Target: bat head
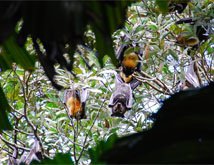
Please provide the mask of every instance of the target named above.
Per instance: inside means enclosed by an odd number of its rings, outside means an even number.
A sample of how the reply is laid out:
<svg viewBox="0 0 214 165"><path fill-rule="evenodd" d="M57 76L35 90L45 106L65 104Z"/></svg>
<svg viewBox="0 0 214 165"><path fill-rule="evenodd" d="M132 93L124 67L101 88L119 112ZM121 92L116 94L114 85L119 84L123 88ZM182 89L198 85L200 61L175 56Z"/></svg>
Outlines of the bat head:
<svg viewBox="0 0 214 165"><path fill-rule="evenodd" d="M126 111L126 107L121 103L117 103L116 105L112 107L112 112L111 116L122 117L123 118Z"/></svg>
<svg viewBox="0 0 214 165"><path fill-rule="evenodd" d="M127 111L126 102L126 97L123 95L118 95L118 96L114 98L112 107L112 115L110 116L124 117L125 112Z"/></svg>
<svg viewBox="0 0 214 165"><path fill-rule="evenodd" d="M75 117L77 120L86 119L86 116L84 111L80 111L76 113Z"/></svg>
<svg viewBox="0 0 214 165"><path fill-rule="evenodd" d="M69 89L65 91L64 96L64 102L65 104L70 97L76 98L80 100L80 94L79 90L75 89Z"/></svg>

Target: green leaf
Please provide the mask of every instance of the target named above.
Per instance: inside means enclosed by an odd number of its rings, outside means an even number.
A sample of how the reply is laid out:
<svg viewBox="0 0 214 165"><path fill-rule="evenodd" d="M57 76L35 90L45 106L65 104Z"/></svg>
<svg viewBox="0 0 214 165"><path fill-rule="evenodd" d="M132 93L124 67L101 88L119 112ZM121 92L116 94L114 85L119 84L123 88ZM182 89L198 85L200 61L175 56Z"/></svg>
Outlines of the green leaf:
<svg viewBox="0 0 214 165"><path fill-rule="evenodd" d="M153 24L155 23L150 23L152 24L148 25L148 28L154 31L157 31L158 29L157 25Z"/></svg>
<svg viewBox="0 0 214 165"><path fill-rule="evenodd" d="M100 141L96 146L96 147L89 149L89 152L88 150L91 159L91 163L93 164L97 164L104 163L100 161L100 157L103 153L112 148L118 138L117 134L113 134L111 135L110 135L106 141Z"/></svg>
<svg viewBox="0 0 214 165"><path fill-rule="evenodd" d="M5 110L10 111L10 107L8 103L4 93L0 85L0 133L3 130L11 130L12 128L12 127L7 116L6 112L7 111Z"/></svg>
<svg viewBox="0 0 214 165"><path fill-rule="evenodd" d="M168 65L164 64L164 65L162 69L165 74L169 74L170 73L170 69L169 71Z"/></svg>
<svg viewBox="0 0 214 165"><path fill-rule="evenodd" d="M170 55L172 55L172 56L176 61L180 60L178 58L178 55L171 49L168 50Z"/></svg>
<svg viewBox="0 0 214 165"><path fill-rule="evenodd" d="M88 6L93 14L92 19L93 17L93 22L90 22L92 28L95 34L96 41L95 45L97 50L99 53L98 59L101 65L102 68L103 66L103 58L106 54L110 57L113 64L117 66L118 62L114 53L114 51L112 39L111 35L122 25L125 19L125 14L127 5L129 5L131 1L115 1L113 6L112 2L102 2L92 1L89 6Z"/></svg>
<svg viewBox="0 0 214 165"><path fill-rule="evenodd" d="M69 153L63 154L64 153L59 153L53 158L55 159L49 159L47 158L43 160L40 162L34 161L31 163L32 165L41 164L48 164L61 165L65 164L74 165L74 163L71 158L71 155Z"/></svg>
<svg viewBox="0 0 214 165"><path fill-rule="evenodd" d="M158 6L160 11L164 14L168 13L168 0L156 0L156 5Z"/></svg>
<svg viewBox="0 0 214 165"><path fill-rule="evenodd" d="M2 58L4 58L4 61L2 65L5 67L3 68L7 68L6 64L9 66L7 67L11 66L12 62L14 62L21 65L24 69L31 71L34 70L35 59L31 56L30 56L26 50L18 45L16 41L15 35L11 35L3 44L3 47L5 51L6 55Z"/></svg>

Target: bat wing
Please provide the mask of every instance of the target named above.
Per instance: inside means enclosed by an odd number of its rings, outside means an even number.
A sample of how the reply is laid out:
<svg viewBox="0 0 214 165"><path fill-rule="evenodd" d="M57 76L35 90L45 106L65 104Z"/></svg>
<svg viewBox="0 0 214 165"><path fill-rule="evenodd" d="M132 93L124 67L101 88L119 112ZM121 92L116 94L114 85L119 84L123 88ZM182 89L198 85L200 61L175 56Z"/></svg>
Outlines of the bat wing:
<svg viewBox="0 0 214 165"><path fill-rule="evenodd" d="M71 95L71 91L72 90L68 89L66 91L65 89L63 102L65 105L68 99Z"/></svg>
<svg viewBox="0 0 214 165"><path fill-rule="evenodd" d="M143 83L139 81L135 78L133 78L133 79L130 83L131 89L133 90L137 87Z"/></svg>
<svg viewBox="0 0 214 165"><path fill-rule="evenodd" d="M132 93L132 89L130 85L131 84L127 84L129 85L129 90L127 94L127 101L126 105L127 109L131 109L132 107L133 98Z"/></svg>
<svg viewBox="0 0 214 165"><path fill-rule="evenodd" d="M114 105L113 98L114 100L114 93L113 93L110 98L109 105L109 107L113 107Z"/></svg>
<svg viewBox="0 0 214 165"><path fill-rule="evenodd" d="M119 47L116 52L116 56L119 61L121 62L123 58L123 55L125 51L127 48L127 43L126 42L129 41L128 37L126 36L124 36L123 41L126 43L124 43L121 45Z"/></svg>
<svg viewBox="0 0 214 165"><path fill-rule="evenodd" d="M81 103L85 103L88 97L88 92L89 92L86 87L84 88L82 88L81 97Z"/></svg>

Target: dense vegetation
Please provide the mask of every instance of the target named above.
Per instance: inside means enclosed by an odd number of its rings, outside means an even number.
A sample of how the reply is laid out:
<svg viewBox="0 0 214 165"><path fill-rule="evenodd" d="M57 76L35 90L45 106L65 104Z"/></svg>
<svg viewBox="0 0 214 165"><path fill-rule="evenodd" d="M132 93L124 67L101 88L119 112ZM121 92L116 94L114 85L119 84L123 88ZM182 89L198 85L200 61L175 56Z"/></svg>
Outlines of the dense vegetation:
<svg viewBox="0 0 214 165"><path fill-rule="evenodd" d="M72 70L74 74L65 70L59 65L54 65L57 75L54 81L65 88L79 88L88 87L89 91L89 97L86 104L86 114L87 118L79 121L68 117L65 105L63 103L63 94L64 90L59 91L52 87L52 83L48 79L40 62L36 60L34 72L27 66L22 66L26 63L22 61L15 61L18 63L13 63L10 69L6 69L0 73L0 83L2 90L0 93L2 107L7 107L3 94L4 93L12 110L7 114L13 130L1 130L0 137L0 158L1 162L6 163L12 157L20 159L23 155L27 155L33 146L37 146L44 157L52 158L58 153L67 153L64 160L69 162L70 155L74 163L89 164L91 160L102 152L104 147L108 148L108 145L100 144L100 141L105 141L111 137L107 144L111 142L116 133L119 137L151 128L152 124L150 117L152 113L157 111L164 99L181 90L203 86L214 80L213 43L214 6L212 0L208 0L200 1L194 0L189 3L182 13L163 11L165 2L161 3L147 0L137 3L132 3L127 12L127 19L123 28L119 29L112 34L115 53L121 45L128 44L134 47L138 46L143 51L141 72L136 72L134 77L143 83L134 90L134 101L132 109L125 114L125 118L111 117L111 111L108 105L110 97L114 88L114 73L119 70L115 65L114 58L107 54L103 59L97 58L97 51L95 48L98 41L93 26L87 26L84 35L84 45L78 45L73 55L74 61ZM6 42L4 42L0 48L0 58L22 51L15 46L13 48L14 52L10 52L10 44L14 44L12 37ZM28 37L25 43L24 50L29 54L36 59L38 52L35 49L32 37ZM23 21L20 19L15 29L18 33L23 24ZM88 151L91 148L95 147L98 143L101 148L99 153L99 146L96 152ZM184 20L189 17L189 23L180 23L176 21ZM42 42L38 42L41 50L45 52ZM7 122L1 113L0 122ZM69 54L64 54L65 59L69 59ZM124 36L129 39L124 42ZM61 159L62 155L55 157ZM199 33L201 28L204 33ZM102 50L101 46L98 50ZM103 66L100 64L102 60Z"/></svg>

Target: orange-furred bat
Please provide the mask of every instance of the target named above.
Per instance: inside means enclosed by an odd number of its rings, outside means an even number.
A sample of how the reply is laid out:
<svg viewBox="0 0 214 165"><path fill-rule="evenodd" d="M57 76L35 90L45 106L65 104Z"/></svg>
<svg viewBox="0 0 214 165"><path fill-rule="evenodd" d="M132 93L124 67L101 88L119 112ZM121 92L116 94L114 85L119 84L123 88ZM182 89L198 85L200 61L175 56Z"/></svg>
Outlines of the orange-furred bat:
<svg viewBox="0 0 214 165"><path fill-rule="evenodd" d="M132 51L125 51L124 55L123 56L122 62L121 63L122 67L122 71L127 77L132 74L134 73L134 72L137 68L139 62L139 58L137 53Z"/></svg>
<svg viewBox="0 0 214 165"><path fill-rule="evenodd" d="M187 24L192 25L193 30L195 27L196 31L196 35L198 39L200 42L205 41L209 39L209 35L211 32L211 26L206 25L199 23L201 22L196 19L190 18L184 18L182 19L181 19L175 22L177 23L174 23L178 25L181 24ZM182 40L182 36L180 36L180 39L178 37L178 41L179 40ZM194 40L194 39L191 41L196 41L195 44L196 42L197 44L197 39Z"/></svg>
<svg viewBox="0 0 214 165"><path fill-rule="evenodd" d="M124 43L118 47L117 51L116 52L116 56L119 61L121 68L121 76L124 80L124 82L126 82L131 81L132 77L131 75L135 72L133 71L139 71L141 70L141 66L140 57L142 57L143 53L143 52L140 45L136 45L134 46L132 45L130 40L129 37L125 36L124 35L123 39L122 39Z"/></svg>
<svg viewBox="0 0 214 165"><path fill-rule="evenodd" d="M125 83L130 83L133 79L133 75L130 75L126 76L121 70L120 75L120 76Z"/></svg>
<svg viewBox="0 0 214 165"><path fill-rule="evenodd" d="M187 32L183 32L181 33L176 37L177 43L184 46L188 46L192 47L197 45L199 44L199 40L197 36L190 36L192 35Z"/></svg>
<svg viewBox="0 0 214 165"><path fill-rule="evenodd" d="M69 89L65 91L64 96L64 102L66 105L68 109L68 113L73 119L73 117L77 119L78 120L86 118L85 109L86 102L87 98L87 89L85 88L83 88L81 94L80 91L77 89Z"/></svg>

